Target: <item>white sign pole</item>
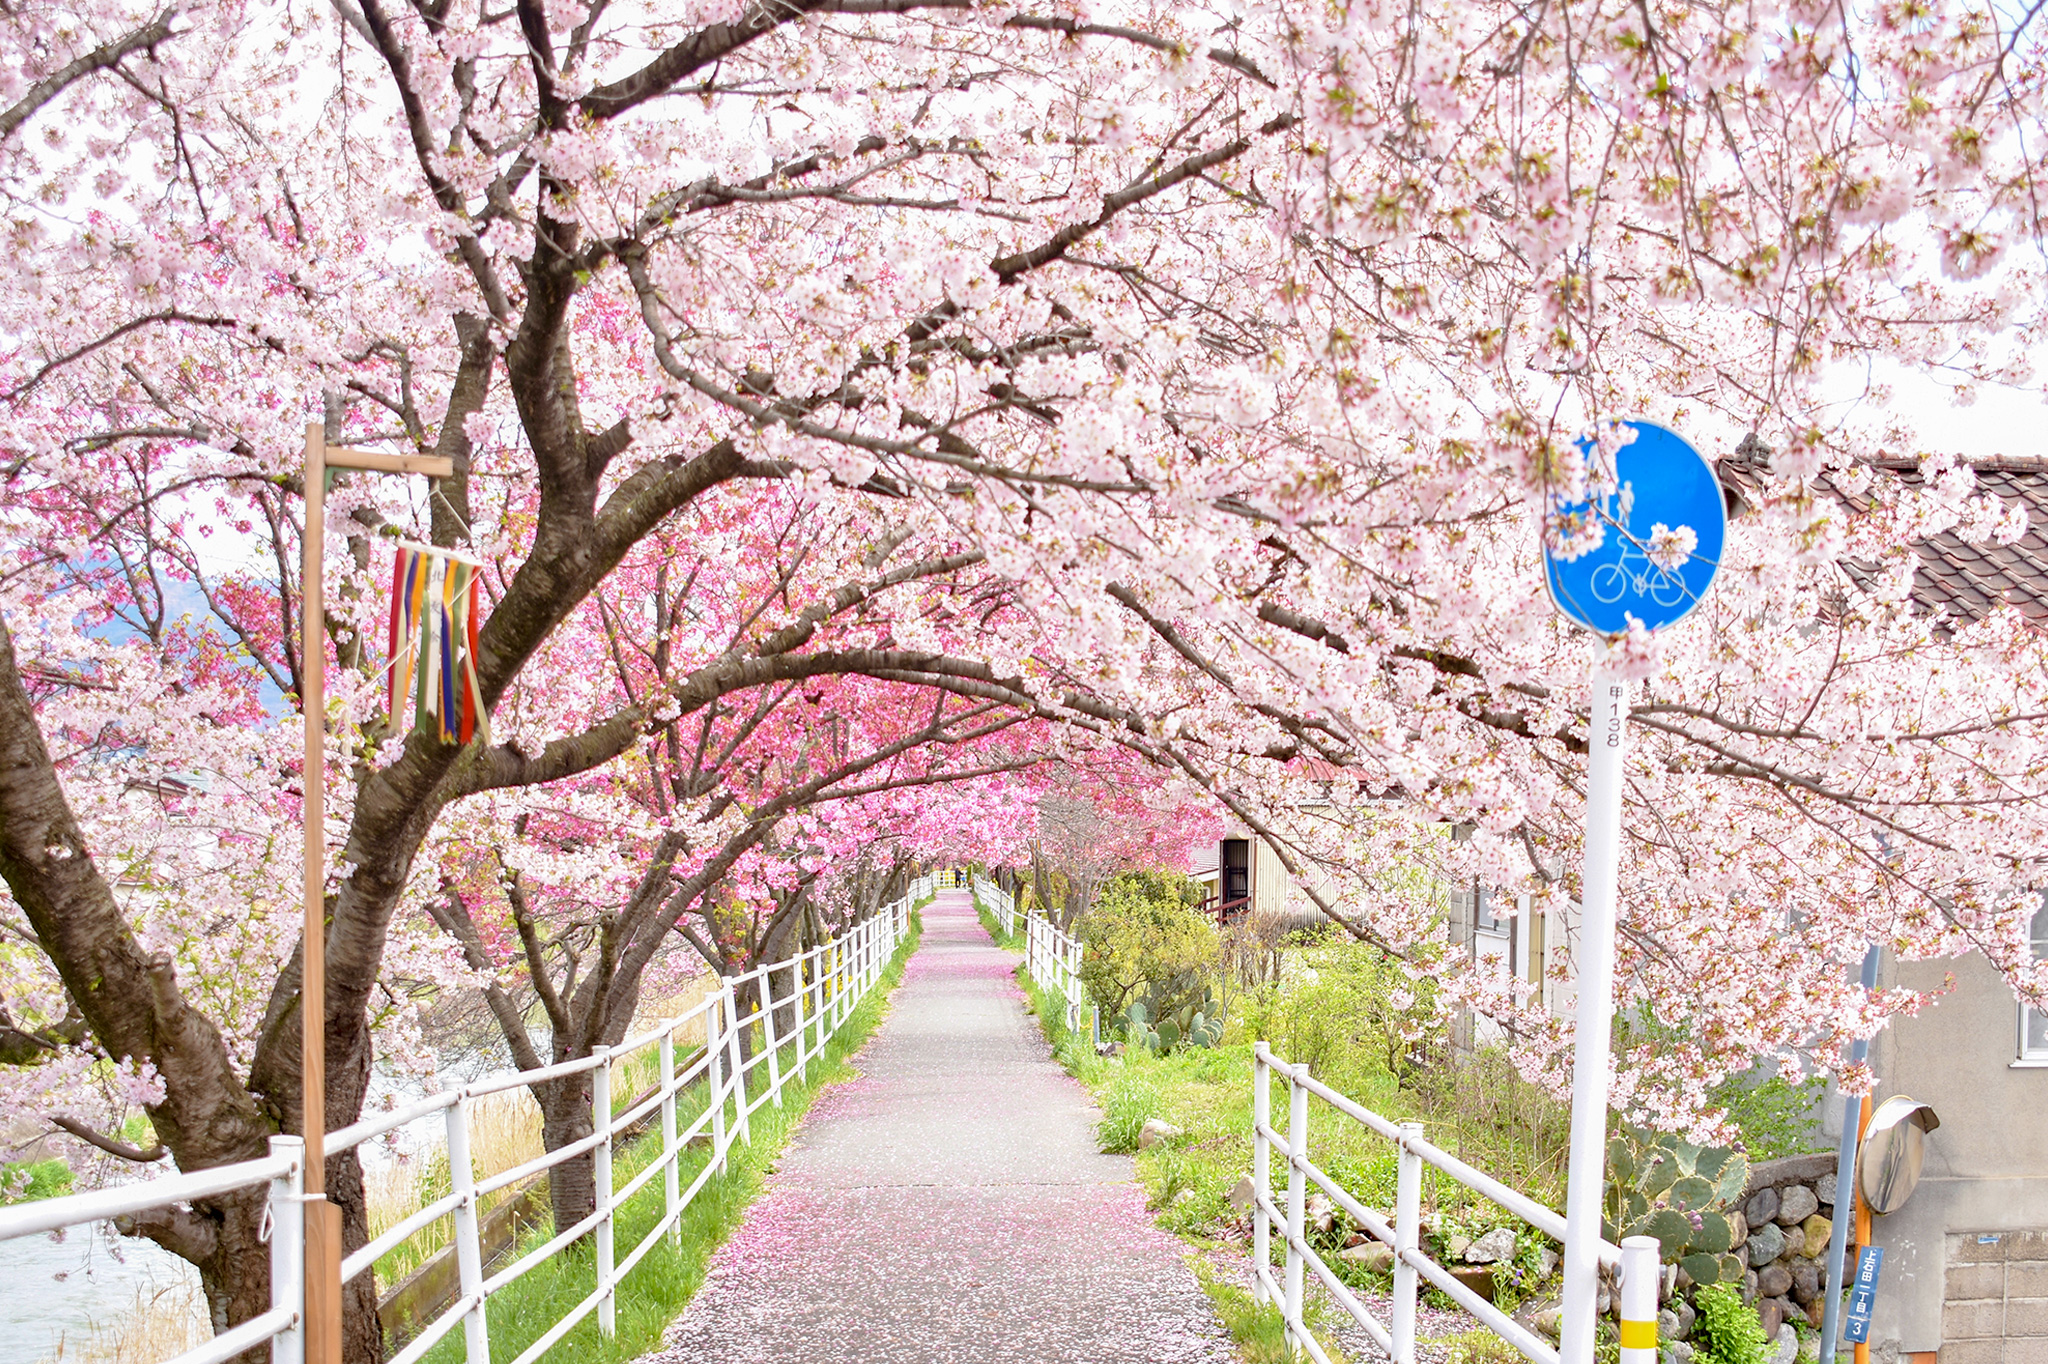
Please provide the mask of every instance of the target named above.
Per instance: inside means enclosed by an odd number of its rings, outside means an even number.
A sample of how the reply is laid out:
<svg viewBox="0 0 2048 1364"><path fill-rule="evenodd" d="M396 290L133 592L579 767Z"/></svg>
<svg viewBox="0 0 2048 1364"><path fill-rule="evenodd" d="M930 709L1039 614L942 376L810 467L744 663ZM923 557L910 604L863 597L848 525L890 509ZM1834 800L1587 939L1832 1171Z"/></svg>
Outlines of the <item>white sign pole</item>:
<svg viewBox="0 0 2048 1364"><path fill-rule="evenodd" d="M1574 1070L1560 1348L1560 1364L1593 1364L1608 1090L1623 758L1625 753L1628 683L1617 674L1596 667L1591 680L1588 801L1585 828L1582 899L1576 958L1577 986Z"/></svg>

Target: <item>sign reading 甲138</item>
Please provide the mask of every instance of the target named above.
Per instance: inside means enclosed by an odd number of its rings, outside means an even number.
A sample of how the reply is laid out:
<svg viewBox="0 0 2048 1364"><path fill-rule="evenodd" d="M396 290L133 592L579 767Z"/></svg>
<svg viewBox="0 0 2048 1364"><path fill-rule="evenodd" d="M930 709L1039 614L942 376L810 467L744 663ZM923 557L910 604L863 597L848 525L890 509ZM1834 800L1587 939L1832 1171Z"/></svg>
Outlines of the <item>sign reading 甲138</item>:
<svg viewBox="0 0 2048 1364"><path fill-rule="evenodd" d="M1545 577L1551 597L1562 614L1597 633L1610 636L1626 633L1632 620L1653 631L1678 621L1702 601L1718 568L1726 532L1726 509L1715 471L1693 446L1668 429L1642 420L1618 423L1634 431L1636 439L1618 449L1611 478L1596 471L1594 482L1602 491L1588 501L1547 508L1547 522L1563 534L1544 536ZM1598 546L1569 557L1553 548L1553 539L1586 539L1585 529L1597 524L1601 532ZM1591 440L1580 442L1591 458L1600 458Z"/></svg>

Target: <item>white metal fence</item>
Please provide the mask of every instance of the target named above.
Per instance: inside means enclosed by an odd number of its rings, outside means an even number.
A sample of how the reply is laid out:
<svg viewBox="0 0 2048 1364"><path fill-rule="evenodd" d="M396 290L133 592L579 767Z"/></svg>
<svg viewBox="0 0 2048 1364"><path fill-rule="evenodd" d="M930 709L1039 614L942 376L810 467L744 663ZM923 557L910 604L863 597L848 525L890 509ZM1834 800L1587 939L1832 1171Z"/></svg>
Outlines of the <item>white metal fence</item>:
<svg viewBox="0 0 2048 1364"><path fill-rule="evenodd" d="M748 1118L766 1103L781 1107L784 1084L807 1077L807 1069L879 979L908 931L910 910L933 890L933 876L914 881L907 895L833 941L784 961L729 979L692 1009L592 1056L537 1070L498 1074L328 1134L327 1151L334 1155L413 1123L437 1118L444 1123L451 1191L393 1225L342 1261L344 1283L369 1271L378 1259L433 1222L451 1218L460 1285L457 1298L390 1359L389 1364L413 1364L460 1324L467 1364L491 1364L486 1301L588 1235L594 1242L595 1287L513 1362L532 1364L593 1312L603 1335L613 1335L618 1284L664 1236L676 1233L683 1210L725 1162L733 1141L751 1142ZM267 1185L272 1305L268 1311L165 1364L215 1364L269 1341L272 1364L300 1364L303 1359L303 1140L280 1135L265 1158L116 1188L0 1208L0 1241ZM470 1157L469 1109L477 1097L583 1072L591 1073L593 1134L506 1171L478 1180ZM595 1207L590 1214L487 1276L479 1234L480 1200L566 1161L587 1155L593 1160ZM658 1177L664 1184L664 1214L622 1260L615 1253L614 1212ZM659 1109L661 1156L620 1186L612 1178L614 1141ZM615 1067L653 1049L659 1080L640 1102L614 1114L611 1087ZM709 1130L709 1156L686 1188L681 1183L682 1153ZM675 1035L701 1026L706 1044L685 1065L676 1066ZM702 1110L683 1126L678 1110L702 1084ZM790 1020L786 1034L777 1036L778 1013Z"/></svg>
<svg viewBox="0 0 2048 1364"><path fill-rule="evenodd" d="M1005 938L1015 936L1016 910L1014 897L994 882L982 877L976 876L973 881L973 894L978 906L990 913L997 922Z"/></svg>
<svg viewBox="0 0 2048 1364"><path fill-rule="evenodd" d="M1558 1350L1462 1283L1420 1249L1422 1171L1429 1165L1563 1244L1565 1217L1490 1177L1425 1140L1420 1122L1394 1123L1313 1079L1306 1065L1292 1065L1271 1055L1263 1040L1254 1047L1253 1264L1257 1299L1281 1305L1289 1344L1321 1364L1329 1364L1329 1356L1304 1324L1303 1296L1306 1272L1313 1272L1332 1298L1396 1364L1414 1364L1416 1307L1420 1281L1427 1281L1536 1364L1560 1364ZM1396 1208L1392 1221L1362 1204L1308 1157L1310 1097L1393 1143L1398 1153ZM1393 1250L1391 1320L1378 1321L1311 1245L1306 1232L1306 1199L1312 1183L1357 1227ZM1596 1254L1602 1266L1618 1271L1621 1287L1623 1364L1655 1364L1659 1242L1650 1237L1630 1237L1620 1247L1600 1240ZM1287 1082L1288 1117L1285 1135L1271 1125L1271 1088L1276 1074ZM1283 1157L1288 1171L1285 1208L1276 1205L1271 1184L1271 1156ZM1278 1231L1285 1250L1280 1279L1273 1274L1271 1236Z"/></svg>
<svg viewBox="0 0 2048 1364"><path fill-rule="evenodd" d="M1077 1030L1085 997L1080 975L1082 946L1078 939L1060 929L1047 917L1034 913L1026 916L1026 960L1031 976L1040 989L1061 997L1066 1003L1065 1025L1070 1031Z"/></svg>

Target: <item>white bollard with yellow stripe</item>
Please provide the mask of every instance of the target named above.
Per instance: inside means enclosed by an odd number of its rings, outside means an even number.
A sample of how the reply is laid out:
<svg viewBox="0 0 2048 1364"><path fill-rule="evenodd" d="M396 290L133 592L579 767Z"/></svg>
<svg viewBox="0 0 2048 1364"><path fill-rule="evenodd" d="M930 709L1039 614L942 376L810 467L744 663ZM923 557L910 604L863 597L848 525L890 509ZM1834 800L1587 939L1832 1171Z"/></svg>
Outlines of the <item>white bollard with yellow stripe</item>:
<svg viewBox="0 0 2048 1364"><path fill-rule="evenodd" d="M1656 1238L1647 1236L1632 1236L1621 1242L1620 1303L1620 1364L1658 1364L1658 1290L1661 1277L1660 1246Z"/></svg>

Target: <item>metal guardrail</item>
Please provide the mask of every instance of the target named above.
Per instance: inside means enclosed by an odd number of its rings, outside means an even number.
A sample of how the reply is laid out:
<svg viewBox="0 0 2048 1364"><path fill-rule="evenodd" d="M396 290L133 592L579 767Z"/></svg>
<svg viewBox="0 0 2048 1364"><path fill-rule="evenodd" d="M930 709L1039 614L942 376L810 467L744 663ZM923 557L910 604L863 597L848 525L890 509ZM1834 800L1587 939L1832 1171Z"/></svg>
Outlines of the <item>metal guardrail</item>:
<svg viewBox="0 0 2048 1364"><path fill-rule="evenodd" d="M1330 1296L1396 1364L1416 1364L1415 1322L1419 1283L1426 1280L1535 1364L1560 1364L1559 1351L1462 1283L1420 1250L1422 1173L1427 1164L1563 1244L1566 1218L1425 1140L1420 1122L1392 1122L1312 1078L1306 1065L1292 1065L1272 1055L1263 1040L1254 1047L1253 1267L1257 1300L1281 1305L1289 1345L1321 1364L1331 1361L1303 1321L1304 1274L1312 1271ZM1392 1221L1362 1204L1308 1157L1310 1096L1396 1145L1398 1156L1395 1215ZM1308 1185L1314 1184L1357 1226L1393 1250L1391 1321L1377 1320L1308 1242L1304 1225ZM1629 1237L1620 1247L1601 1239L1595 1252L1600 1264L1620 1272L1622 1364L1655 1364L1659 1242L1649 1237ZM1284 1136L1271 1123L1271 1084L1276 1073L1288 1084L1288 1128ZM1271 1185L1271 1156L1277 1152L1287 1162L1286 1208L1276 1206ZM1281 1279L1274 1279L1270 1238L1277 1229L1286 1247Z"/></svg>
<svg viewBox="0 0 2048 1364"><path fill-rule="evenodd" d="M1077 1031L1085 995L1080 976L1082 945L1078 939L1058 928L1048 917L1032 913L1025 915L1026 963L1033 980L1041 990L1057 995L1065 1001L1065 1024L1069 1031Z"/></svg>
<svg viewBox="0 0 2048 1364"><path fill-rule="evenodd" d="M994 882L978 876L972 882L973 894L978 907L986 910L997 921L1005 938L1015 936L1017 915L1014 897Z"/></svg>
<svg viewBox="0 0 2048 1364"><path fill-rule="evenodd" d="M457 1298L387 1362L413 1364L461 1324L467 1364L490 1364L487 1299L589 1235L595 1242L595 1288L512 1362L535 1364L572 1328L595 1312L601 1333L613 1335L619 1283L664 1235L675 1235L684 1210L715 1173L725 1168L733 1141L752 1142L748 1118L766 1103L781 1107L784 1084L807 1077L807 1069L878 981L908 931L911 908L933 890L937 877L923 876L898 900L828 944L723 982L694 1008L588 1057L536 1070L501 1073L361 1121L327 1135L330 1156L418 1121L439 1117L444 1125L452 1191L388 1228L342 1261L344 1283L370 1271L376 1260L431 1223L452 1218L460 1284ZM303 1140L273 1136L267 1158L0 1209L0 1242L267 1184L272 1304L268 1311L163 1364L217 1364L268 1342L273 1364L303 1364ZM584 1071L592 1073L593 1134L486 1179L476 1179L469 1149L469 1104L478 1097ZM594 1161L595 1208L589 1215L487 1277L478 1234L481 1198L585 1153ZM662 1155L620 1187L613 1187L613 1140L659 1107ZM659 1176L663 1179L665 1214L621 1260L615 1252L614 1212ZM611 1084L614 1067L651 1047L658 1053L661 1081L642 1101L613 1114ZM686 1189L681 1184L681 1155L708 1127L712 1154ZM701 1022L706 1044L681 1071L675 1065L675 1035ZM705 1084L704 1110L679 1127L678 1100L701 1081ZM794 1020L787 1036L776 1037L778 1013ZM759 1046L743 1045L748 1030L759 1028ZM742 1018L741 1000L750 996L753 1008Z"/></svg>

